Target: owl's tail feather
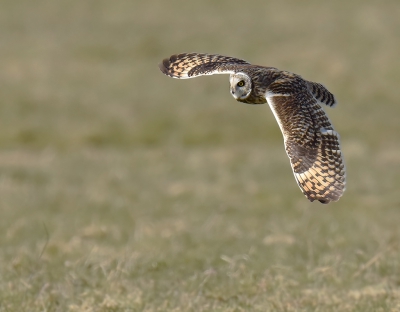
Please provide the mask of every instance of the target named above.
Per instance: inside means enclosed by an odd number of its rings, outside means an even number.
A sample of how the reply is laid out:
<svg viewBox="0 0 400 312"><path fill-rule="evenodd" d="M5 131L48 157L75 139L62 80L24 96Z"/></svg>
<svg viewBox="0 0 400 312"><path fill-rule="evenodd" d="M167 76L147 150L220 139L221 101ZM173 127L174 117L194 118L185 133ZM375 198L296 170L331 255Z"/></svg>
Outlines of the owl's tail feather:
<svg viewBox="0 0 400 312"><path fill-rule="evenodd" d="M314 97L320 104L324 104L328 106L333 107L337 105L337 102L333 94L326 89L322 84L314 82L308 81L307 80L308 88L309 90Z"/></svg>

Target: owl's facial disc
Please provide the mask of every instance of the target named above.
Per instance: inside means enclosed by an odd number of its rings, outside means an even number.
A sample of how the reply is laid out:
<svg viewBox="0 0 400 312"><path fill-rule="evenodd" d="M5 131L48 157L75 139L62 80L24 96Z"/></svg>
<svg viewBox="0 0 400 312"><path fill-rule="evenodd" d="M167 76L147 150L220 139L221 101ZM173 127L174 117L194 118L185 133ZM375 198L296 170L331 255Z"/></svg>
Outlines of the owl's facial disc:
<svg viewBox="0 0 400 312"><path fill-rule="evenodd" d="M230 89L231 93L236 100L242 100L246 99L249 95L251 91L251 82L249 76L246 75L242 73L238 73L234 74L231 74L230 79Z"/></svg>

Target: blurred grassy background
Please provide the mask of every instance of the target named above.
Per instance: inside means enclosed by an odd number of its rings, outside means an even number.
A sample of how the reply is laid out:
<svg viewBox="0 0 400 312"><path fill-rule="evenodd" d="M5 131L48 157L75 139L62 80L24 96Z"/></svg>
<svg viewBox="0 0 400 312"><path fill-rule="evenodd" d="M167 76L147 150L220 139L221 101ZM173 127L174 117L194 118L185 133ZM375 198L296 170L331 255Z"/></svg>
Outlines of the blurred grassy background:
<svg viewBox="0 0 400 312"><path fill-rule="evenodd" d="M241 1L104 1L4 0L0 12L0 245L0 311L396 311L400 310L399 227L400 188L399 101L400 4L396 1ZM229 93L227 76L214 76L182 81L170 79L161 74L157 66L162 59L175 53L192 51L224 54L298 73L307 79L325 84L338 98L339 105L327 113L341 136L348 172L348 189L341 200L328 206L308 202L296 185L283 146L281 134L268 105L252 106L236 102Z"/></svg>

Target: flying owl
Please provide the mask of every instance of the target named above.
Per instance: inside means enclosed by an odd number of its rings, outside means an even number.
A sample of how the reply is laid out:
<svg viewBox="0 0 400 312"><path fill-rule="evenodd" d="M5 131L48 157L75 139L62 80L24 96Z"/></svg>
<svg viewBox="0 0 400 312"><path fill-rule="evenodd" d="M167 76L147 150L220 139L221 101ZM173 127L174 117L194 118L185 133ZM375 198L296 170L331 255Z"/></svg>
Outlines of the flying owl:
<svg viewBox="0 0 400 312"><path fill-rule="evenodd" d="M311 202L315 200L325 204L339 200L345 189L346 180L344 162L339 142L339 135L333 128L326 114L322 108L322 104L332 107L336 105L336 98L321 84L305 80L299 75L271 67L253 65L243 60L231 57L213 54L183 53L166 58L159 66L160 70L166 75L174 78L183 79L192 78L204 75L223 74L230 74L230 91L233 97L238 101L250 104L261 104L268 103L277 121L283 135L285 148L291 164L295 179L302 192Z"/></svg>

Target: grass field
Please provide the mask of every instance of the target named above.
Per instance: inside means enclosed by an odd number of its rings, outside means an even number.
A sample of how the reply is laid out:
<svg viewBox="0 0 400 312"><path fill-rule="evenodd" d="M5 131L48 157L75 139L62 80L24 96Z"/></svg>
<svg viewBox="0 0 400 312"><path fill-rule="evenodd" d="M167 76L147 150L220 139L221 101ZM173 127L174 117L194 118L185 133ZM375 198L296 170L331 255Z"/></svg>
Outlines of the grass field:
<svg viewBox="0 0 400 312"><path fill-rule="evenodd" d="M104 1L4 0L0 13L0 311L363 311L400 311L400 145L399 141L400 89L400 4L396 1L240 1ZM295 183L284 149L280 131L267 105L251 106L236 102L229 94L228 76L216 76L180 81L167 78L158 69L158 62L172 54L192 51L225 54L298 73L307 79L325 84L338 98L339 106L326 110L341 137L348 173L348 190L339 202L326 205L308 202Z"/></svg>

